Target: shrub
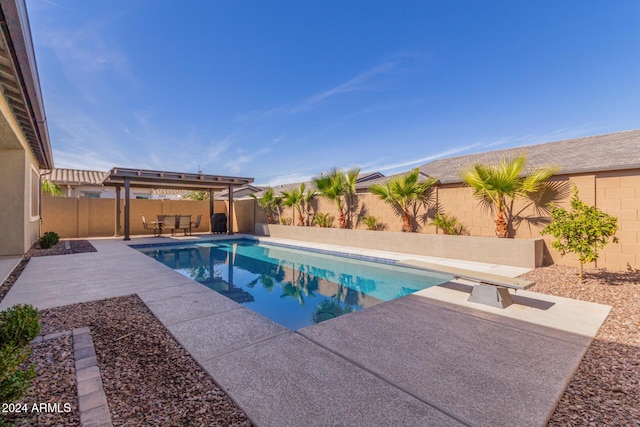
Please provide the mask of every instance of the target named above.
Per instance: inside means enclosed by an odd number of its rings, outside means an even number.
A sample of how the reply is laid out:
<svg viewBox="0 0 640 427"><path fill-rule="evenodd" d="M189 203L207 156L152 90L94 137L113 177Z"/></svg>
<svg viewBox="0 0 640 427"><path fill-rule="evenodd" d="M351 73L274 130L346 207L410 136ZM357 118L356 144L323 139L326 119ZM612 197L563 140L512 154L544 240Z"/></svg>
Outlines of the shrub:
<svg viewBox="0 0 640 427"><path fill-rule="evenodd" d="M30 385L30 381L35 377L36 373L33 365L25 369L19 367L24 363L31 353L30 347L17 347L10 345L0 348L0 402L6 403L15 401L23 397Z"/></svg>
<svg viewBox="0 0 640 427"><path fill-rule="evenodd" d="M40 247L43 249L47 249L50 248L56 244L59 240L59 235L52 231L48 231L50 232L45 232L39 240Z"/></svg>
<svg viewBox="0 0 640 427"><path fill-rule="evenodd" d="M25 394L30 385L30 381L35 377L36 373L33 364L27 368L21 368L31 353L30 341L36 337L40 331L39 316L38 310L29 305L16 305L0 313L0 402L11 402L19 399Z"/></svg>
<svg viewBox="0 0 640 427"><path fill-rule="evenodd" d="M464 227L461 225L456 217L450 214L444 214L438 211L430 224L430 225L435 226L441 229L445 235L460 235L464 233Z"/></svg>
<svg viewBox="0 0 640 427"><path fill-rule="evenodd" d="M313 223L323 228L329 228L333 226L333 223L335 219L335 217L328 214L329 213L322 214L324 213L318 213L314 216Z"/></svg>
<svg viewBox="0 0 640 427"><path fill-rule="evenodd" d="M39 317L39 313L37 309L29 305L16 305L4 311L0 312L0 346L15 346L19 347L27 345L37 336L40 330Z"/></svg>
<svg viewBox="0 0 640 427"><path fill-rule="evenodd" d="M362 218L362 222L367 226L367 230L380 230L381 228L381 224L379 224L376 217L371 215L367 215L363 217Z"/></svg>
<svg viewBox="0 0 640 427"><path fill-rule="evenodd" d="M288 218L282 217L280 219L280 223L283 225L292 225L292 218Z"/></svg>

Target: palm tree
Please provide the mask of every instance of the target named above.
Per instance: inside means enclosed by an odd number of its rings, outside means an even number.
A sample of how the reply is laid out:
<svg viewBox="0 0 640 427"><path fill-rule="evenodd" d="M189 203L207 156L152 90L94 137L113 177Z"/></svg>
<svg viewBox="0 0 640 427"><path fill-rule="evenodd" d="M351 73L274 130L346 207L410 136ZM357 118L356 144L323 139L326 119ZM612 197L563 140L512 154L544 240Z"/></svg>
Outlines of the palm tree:
<svg viewBox="0 0 640 427"><path fill-rule="evenodd" d="M305 226L305 219L303 213L303 205L305 202L305 184L301 183L299 188L289 191L283 191L282 194L283 198L282 203L285 206L289 207L293 207L298 214L298 225Z"/></svg>
<svg viewBox="0 0 640 427"><path fill-rule="evenodd" d="M369 189L370 192L376 195L385 202L393 206L397 213L401 215L403 223L402 232L413 232L412 219L419 204L428 202L432 192L432 187L437 181L435 177L430 177L423 181L419 180L419 170L417 167L407 174L395 177L383 183L377 184L373 184Z"/></svg>
<svg viewBox="0 0 640 427"><path fill-rule="evenodd" d="M518 198L532 197L544 189L546 181L557 172L559 168L546 166L537 168L525 173L526 155L522 154L516 157L502 159L496 164L486 164L478 163L460 171L460 176L464 183L473 189L474 196L481 200L481 203L487 205L495 211L497 216L495 221L496 225L495 232L496 237L507 238L509 221L505 218L505 213L511 212L514 200ZM508 215L510 220L512 215Z"/></svg>
<svg viewBox="0 0 640 427"><path fill-rule="evenodd" d="M255 199L260 207L265 210L267 218L267 223L271 224L275 223L273 216L277 211L280 204L281 204L282 198L278 196L275 196L274 189L269 187L263 194L259 199L253 194L249 195Z"/></svg>
<svg viewBox="0 0 640 427"><path fill-rule="evenodd" d="M344 190L345 206L347 214L347 220L349 229L353 226L352 221L352 215L354 210L356 206L356 186L358 177L360 172L360 168L354 168L344 173Z"/></svg>
<svg viewBox="0 0 640 427"><path fill-rule="evenodd" d="M310 219L311 211L311 203L316 196L318 191L312 190L308 190L305 192L303 192L302 200L301 207L302 205L302 210L306 215L306 225L311 225L312 219L312 215Z"/></svg>
<svg viewBox="0 0 640 427"><path fill-rule="evenodd" d="M61 196L65 194L59 185L53 182L43 178L41 186L42 192L44 194L48 194L54 196Z"/></svg>
<svg viewBox="0 0 640 427"><path fill-rule="evenodd" d="M347 228L347 214L351 214L355 197L355 186L360 170L358 167L345 172L334 167L328 174L321 174L312 179L318 190L319 195L336 203L339 213L339 224L340 228Z"/></svg>

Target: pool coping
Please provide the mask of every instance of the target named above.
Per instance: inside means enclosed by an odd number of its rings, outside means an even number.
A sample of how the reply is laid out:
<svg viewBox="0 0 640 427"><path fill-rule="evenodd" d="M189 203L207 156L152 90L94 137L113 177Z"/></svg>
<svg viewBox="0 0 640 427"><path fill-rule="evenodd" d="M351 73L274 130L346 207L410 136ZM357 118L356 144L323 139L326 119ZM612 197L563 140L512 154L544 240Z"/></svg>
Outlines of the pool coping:
<svg viewBox="0 0 640 427"><path fill-rule="evenodd" d="M534 318L516 322L504 313L497 314L456 300L446 301L415 294L296 331L283 330L273 326L271 321L243 311L244 307L225 304L226 298L168 268L116 239L91 239L98 253L33 258L2 304L31 303L42 308L136 293L179 342L246 413L256 425L299 424L303 418L308 425L356 423L390 424L394 417L406 424L486 424L487 409L496 416L510 412L513 405L522 403L512 396L503 396L508 405L497 403L498 407L481 409L470 418L445 407L433 406L411 387L412 379L401 380L402 372L385 372L367 362L352 363L343 349L334 347L331 342L309 340L308 330L327 331L347 325L341 333L372 328L372 333L384 342L386 334L401 340L404 334L395 330L394 319L402 318L403 312L417 317L418 324L429 321L436 306L456 319L473 319L513 333L528 335L531 330L547 331L545 341L572 353L571 364L557 367L562 372L554 381L554 392L528 404L537 409L535 419L519 420L521 425L540 425L550 416L561 394L595 334L592 329L584 334L557 329L553 325L537 325L534 319L566 308L548 296L539 296L551 302L551 306L543 309L516 303L511 317L529 311ZM398 367L408 367L420 360L419 366L429 366L428 353L421 352L405 357L400 350L394 357ZM598 329L608 313L607 307L586 303L574 302L597 319ZM461 365L446 375L483 373L481 365L502 354L495 354L475 366ZM437 338L428 331L419 331L412 341L434 339L447 348L450 339ZM445 299L465 292L443 288L439 297ZM427 304L418 304L409 311L401 307L406 298ZM357 356L374 360L379 352L364 349ZM477 348L487 348L481 337L467 337ZM210 346L214 357L203 357L207 349L193 347L198 343ZM235 344L234 336L252 336L240 346ZM206 299L221 301L216 307L207 308ZM461 394L460 399L473 403L478 399ZM575 341L554 339L554 334L571 337ZM165 320L169 314L180 320L169 324ZM432 387L447 389L447 380ZM540 377L540 372L529 370L531 378ZM314 376L312 372L322 372L328 377ZM412 375L420 384L420 373ZM317 367L309 365L310 360L317 361ZM220 350L217 342L228 346ZM169 239L175 243L186 239ZM83 274L91 268L93 275ZM380 316L375 313L395 313ZM562 315L555 320L565 321ZM346 412L340 408L350 406ZM153 304L152 300L165 302Z"/></svg>

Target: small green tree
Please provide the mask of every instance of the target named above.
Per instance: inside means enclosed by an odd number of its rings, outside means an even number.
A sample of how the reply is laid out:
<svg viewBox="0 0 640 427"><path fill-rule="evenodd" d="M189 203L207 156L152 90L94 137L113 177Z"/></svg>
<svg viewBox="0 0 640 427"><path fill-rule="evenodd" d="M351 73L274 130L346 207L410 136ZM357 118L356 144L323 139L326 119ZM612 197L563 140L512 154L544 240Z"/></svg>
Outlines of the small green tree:
<svg viewBox="0 0 640 427"><path fill-rule="evenodd" d="M193 190L195 191L191 191L185 195L185 199L191 200L202 201L209 200L210 196L210 194L208 190ZM203 174L203 171L199 168L197 172L199 174Z"/></svg>
<svg viewBox="0 0 640 427"><path fill-rule="evenodd" d="M595 262L599 256L599 250L605 247L611 236L614 243L618 242L615 233L618 227L616 218L605 213L593 206L589 206L578 198L578 190L574 187L573 195L570 202L571 211L557 206L551 208L552 222L541 231L542 235L551 235L556 238L551 243L552 247L560 252L563 257L568 252L576 254L580 262L579 282L582 283L583 275L583 267L586 262Z"/></svg>
<svg viewBox="0 0 640 427"><path fill-rule="evenodd" d="M202 201L209 200L210 196L209 191L203 190L193 190L195 191L191 191L185 195L185 199L191 200Z"/></svg>

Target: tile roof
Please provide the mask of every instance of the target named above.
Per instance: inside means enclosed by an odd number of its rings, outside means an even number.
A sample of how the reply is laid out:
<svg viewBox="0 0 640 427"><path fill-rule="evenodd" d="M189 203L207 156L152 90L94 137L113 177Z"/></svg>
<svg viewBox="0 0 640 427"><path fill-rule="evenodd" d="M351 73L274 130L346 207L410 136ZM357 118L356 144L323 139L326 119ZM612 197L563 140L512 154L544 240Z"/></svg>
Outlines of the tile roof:
<svg viewBox="0 0 640 427"><path fill-rule="evenodd" d="M552 165L560 167L558 174L563 174L640 168L640 130L627 131L540 144L441 159L430 162L420 167L421 172L439 178L441 183L452 183L461 182L457 172L462 168L474 163L494 163L505 157L510 157L526 153L528 166Z"/></svg>
<svg viewBox="0 0 640 427"><path fill-rule="evenodd" d="M44 178L58 184L93 185L102 185L102 181L108 173L107 171L79 170L73 169L56 168L51 170L42 170L41 173L44 174Z"/></svg>

